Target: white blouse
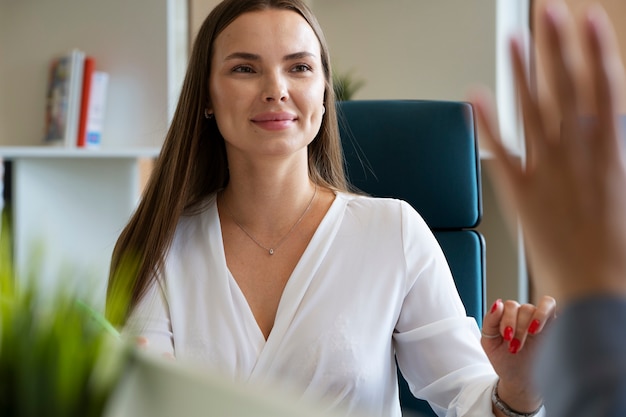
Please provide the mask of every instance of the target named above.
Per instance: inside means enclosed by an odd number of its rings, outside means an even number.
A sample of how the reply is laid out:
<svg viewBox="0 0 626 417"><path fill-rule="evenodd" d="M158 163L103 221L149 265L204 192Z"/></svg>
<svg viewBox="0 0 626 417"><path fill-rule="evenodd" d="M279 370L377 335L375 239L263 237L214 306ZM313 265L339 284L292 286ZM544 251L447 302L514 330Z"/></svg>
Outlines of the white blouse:
<svg viewBox="0 0 626 417"><path fill-rule="evenodd" d="M407 202L337 193L336 197L290 277L280 300L273 329L266 341L244 296L226 265L218 212L213 195L202 213L181 218L160 280L134 310L125 331L147 337L152 348L198 363L235 381L276 385L287 388L308 400L321 401L354 415L364 411L369 415L385 417L401 415L396 374L396 359L415 396L428 400L440 416L492 416L490 392L497 377L480 344L478 327L474 319L467 317L444 256L436 240L418 213Z"/></svg>

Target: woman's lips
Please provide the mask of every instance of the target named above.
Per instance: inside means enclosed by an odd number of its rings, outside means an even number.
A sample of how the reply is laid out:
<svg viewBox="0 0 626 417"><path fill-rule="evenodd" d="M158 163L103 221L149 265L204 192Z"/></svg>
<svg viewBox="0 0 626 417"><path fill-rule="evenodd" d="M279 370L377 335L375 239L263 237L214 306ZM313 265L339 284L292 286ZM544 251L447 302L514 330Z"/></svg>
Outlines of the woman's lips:
<svg viewBox="0 0 626 417"><path fill-rule="evenodd" d="M297 118L294 114L285 112L270 112L266 113L259 114L253 117L251 121L255 124L264 129L269 130L281 130L289 128L291 126L296 122Z"/></svg>

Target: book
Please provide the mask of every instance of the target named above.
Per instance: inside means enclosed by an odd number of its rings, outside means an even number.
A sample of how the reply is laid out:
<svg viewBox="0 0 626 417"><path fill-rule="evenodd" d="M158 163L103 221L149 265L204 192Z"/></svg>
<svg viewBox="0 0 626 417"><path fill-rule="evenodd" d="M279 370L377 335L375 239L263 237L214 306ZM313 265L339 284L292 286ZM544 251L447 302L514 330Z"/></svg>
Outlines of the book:
<svg viewBox="0 0 626 417"><path fill-rule="evenodd" d="M108 73L101 71L94 71L91 76L89 97L86 106L84 106L85 113L86 125L83 137L78 139L82 139L82 146L89 148L97 148L100 146L105 114L107 90L109 77Z"/></svg>
<svg viewBox="0 0 626 417"><path fill-rule="evenodd" d="M95 67L95 59L90 56L86 56L84 62L83 79L81 99L81 108L79 120L79 126L77 136L77 147L85 147L86 141L86 135L87 115L91 90L91 84Z"/></svg>
<svg viewBox="0 0 626 417"><path fill-rule="evenodd" d="M46 102L46 113L44 142L50 145L71 147L76 146L82 95L83 74L85 58L85 52L75 49L69 53L53 59L50 64Z"/></svg>
<svg viewBox="0 0 626 417"><path fill-rule="evenodd" d="M81 106L76 144L80 148L96 148L100 146L106 103L106 96L108 85L108 73L101 71L96 71L96 62L94 57L86 56L84 61L83 78L81 100Z"/></svg>

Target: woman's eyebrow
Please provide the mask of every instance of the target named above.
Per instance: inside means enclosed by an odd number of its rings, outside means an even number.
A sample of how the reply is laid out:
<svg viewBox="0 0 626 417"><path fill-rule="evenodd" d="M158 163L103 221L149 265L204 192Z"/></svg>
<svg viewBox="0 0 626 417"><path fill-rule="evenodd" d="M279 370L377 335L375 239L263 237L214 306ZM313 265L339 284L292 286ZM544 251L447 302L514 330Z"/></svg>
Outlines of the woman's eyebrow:
<svg viewBox="0 0 626 417"><path fill-rule="evenodd" d="M240 59L253 61L257 61L261 60L261 55L245 52L235 52L225 57L225 61L237 59ZM287 61L306 58L315 57L316 55L310 52L304 51L290 54L284 56L283 60Z"/></svg>
<svg viewBox="0 0 626 417"><path fill-rule="evenodd" d="M303 51L302 52L298 52L291 54L286 55L283 59L286 61L290 60L308 58L314 58L317 56L311 52Z"/></svg>
<svg viewBox="0 0 626 417"><path fill-rule="evenodd" d="M244 52L235 52L225 57L225 61L229 60L238 59L257 61L261 59L260 55Z"/></svg>

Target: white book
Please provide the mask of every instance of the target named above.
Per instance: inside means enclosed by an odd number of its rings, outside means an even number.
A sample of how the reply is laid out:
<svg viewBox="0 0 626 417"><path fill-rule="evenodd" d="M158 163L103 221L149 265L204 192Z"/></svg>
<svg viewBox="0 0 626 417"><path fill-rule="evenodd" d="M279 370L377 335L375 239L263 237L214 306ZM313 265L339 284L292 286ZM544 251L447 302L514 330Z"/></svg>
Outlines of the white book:
<svg viewBox="0 0 626 417"><path fill-rule="evenodd" d="M89 96L89 102L87 108L86 135L85 148L97 148L100 146L105 114L107 93L109 76L108 73L100 71L94 71L91 83L91 93Z"/></svg>

